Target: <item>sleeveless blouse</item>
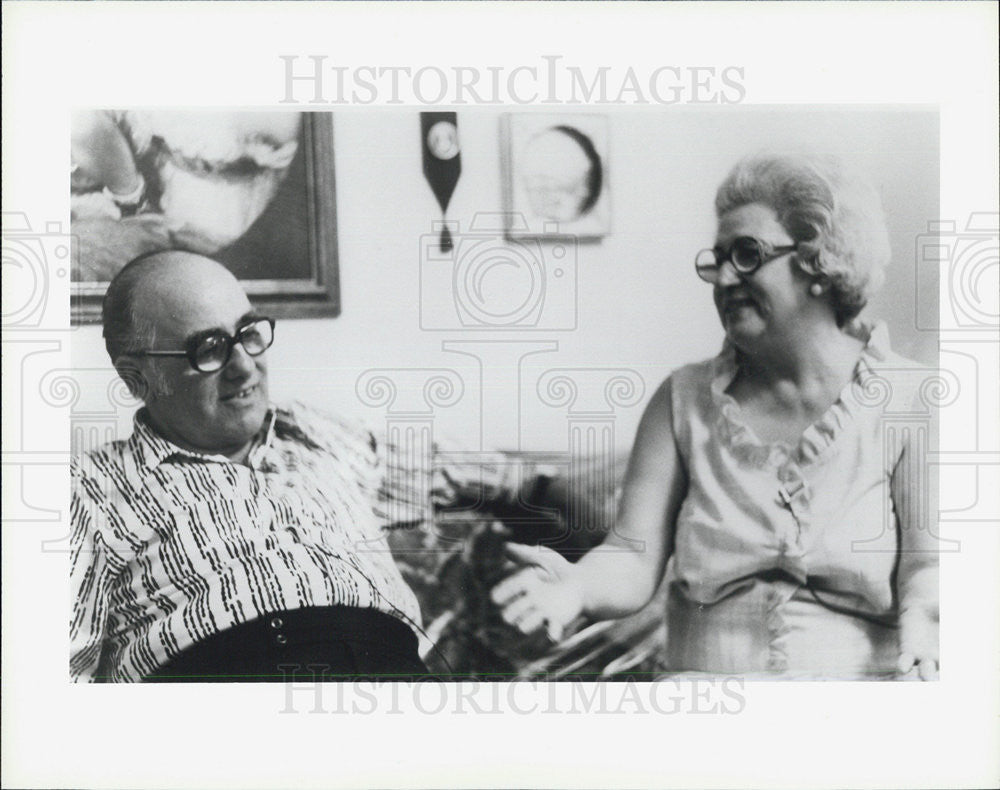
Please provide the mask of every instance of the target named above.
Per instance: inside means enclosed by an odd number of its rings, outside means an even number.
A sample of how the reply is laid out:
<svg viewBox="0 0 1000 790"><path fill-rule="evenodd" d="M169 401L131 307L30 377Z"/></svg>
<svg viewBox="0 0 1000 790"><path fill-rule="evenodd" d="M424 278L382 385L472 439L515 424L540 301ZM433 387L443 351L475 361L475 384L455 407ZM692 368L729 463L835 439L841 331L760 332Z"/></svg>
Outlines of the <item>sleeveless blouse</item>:
<svg viewBox="0 0 1000 790"><path fill-rule="evenodd" d="M671 377L674 434L688 478L688 491L678 514L668 600L668 660L675 669L721 672L797 672L825 677L862 676L891 672L898 656L896 630L832 610L816 600L892 622L897 609L893 580L898 558L897 522L890 492L891 477L906 443L929 428L929 412L918 404L926 399L927 369L890 352L886 326L858 326L849 331L866 342L851 379L832 406L794 444L762 442L742 420L740 405L726 391L738 371L735 349L727 345L716 358L679 369Z"/></svg>

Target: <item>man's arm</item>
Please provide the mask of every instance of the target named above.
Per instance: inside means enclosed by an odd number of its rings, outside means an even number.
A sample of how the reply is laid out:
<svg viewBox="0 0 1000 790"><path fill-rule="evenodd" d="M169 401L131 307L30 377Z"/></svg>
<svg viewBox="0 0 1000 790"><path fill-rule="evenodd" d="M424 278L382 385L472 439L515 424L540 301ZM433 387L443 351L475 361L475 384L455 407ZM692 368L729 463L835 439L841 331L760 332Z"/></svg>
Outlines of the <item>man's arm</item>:
<svg viewBox="0 0 1000 790"><path fill-rule="evenodd" d="M577 458L572 466L563 454L468 450L451 438L423 444L418 435L372 438L372 446L376 448L381 479L378 513L388 529L431 523L439 510L457 513L484 512L506 524L510 541L553 546L568 555L582 553L604 540L613 522L616 479L613 463L608 459Z"/></svg>
<svg viewBox="0 0 1000 790"><path fill-rule="evenodd" d="M71 505L71 589L73 597L70 631L70 676L74 682L93 682L100 662L108 613L107 604L110 586L121 566L121 561L107 545L96 525L106 511L96 495L96 489L83 485L78 467L73 465L73 486Z"/></svg>
<svg viewBox="0 0 1000 790"><path fill-rule="evenodd" d="M538 475L534 473L530 480L522 483L522 472L533 467L501 452L470 451L452 440L424 441L425 436L415 435L373 437L372 444L376 449L381 480L380 499L383 519L390 528L432 521L435 509L477 510L512 506L537 485Z"/></svg>

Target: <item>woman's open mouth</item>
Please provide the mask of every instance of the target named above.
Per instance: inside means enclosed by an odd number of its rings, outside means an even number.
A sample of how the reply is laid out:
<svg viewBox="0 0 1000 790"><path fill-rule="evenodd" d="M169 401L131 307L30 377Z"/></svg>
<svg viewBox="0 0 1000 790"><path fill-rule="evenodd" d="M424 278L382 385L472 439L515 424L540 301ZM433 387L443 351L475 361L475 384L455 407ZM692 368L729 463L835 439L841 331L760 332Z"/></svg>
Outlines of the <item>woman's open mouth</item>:
<svg viewBox="0 0 1000 790"><path fill-rule="evenodd" d="M723 314L732 314L738 312L744 308L749 308L756 309L756 304L750 297L734 297L726 299L723 303Z"/></svg>

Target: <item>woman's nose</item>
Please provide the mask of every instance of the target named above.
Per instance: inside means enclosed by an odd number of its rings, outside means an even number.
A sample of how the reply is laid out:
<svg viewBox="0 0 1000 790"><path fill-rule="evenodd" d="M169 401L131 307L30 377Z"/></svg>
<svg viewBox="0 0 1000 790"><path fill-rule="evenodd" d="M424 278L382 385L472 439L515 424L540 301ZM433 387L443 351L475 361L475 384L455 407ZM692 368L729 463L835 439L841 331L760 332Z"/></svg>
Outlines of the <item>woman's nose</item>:
<svg viewBox="0 0 1000 790"><path fill-rule="evenodd" d="M716 283L719 287L727 287L739 284L741 280L733 264L728 259L719 266Z"/></svg>

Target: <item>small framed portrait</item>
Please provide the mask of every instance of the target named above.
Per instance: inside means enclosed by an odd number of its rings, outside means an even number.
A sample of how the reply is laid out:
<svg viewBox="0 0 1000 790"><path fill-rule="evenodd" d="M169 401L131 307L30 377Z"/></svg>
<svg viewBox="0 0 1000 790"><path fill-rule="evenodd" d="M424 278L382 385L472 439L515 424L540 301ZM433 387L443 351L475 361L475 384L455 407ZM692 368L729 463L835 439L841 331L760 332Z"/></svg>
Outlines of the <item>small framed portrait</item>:
<svg viewBox="0 0 1000 790"><path fill-rule="evenodd" d="M504 116L502 123L502 144L505 175L505 208L508 217L507 234L508 238L539 238L571 236L580 240L601 238L610 232L609 157L608 117L597 114L555 114L511 113Z"/></svg>
<svg viewBox="0 0 1000 790"><path fill-rule="evenodd" d="M253 301L275 317L336 316L339 312L339 298L332 114L326 113L141 108L75 111L71 125L71 231L78 249L72 268L72 318L75 323L99 321L101 302L109 281L132 257L162 249L186 249L219 260L236 275Z"/></svg>

